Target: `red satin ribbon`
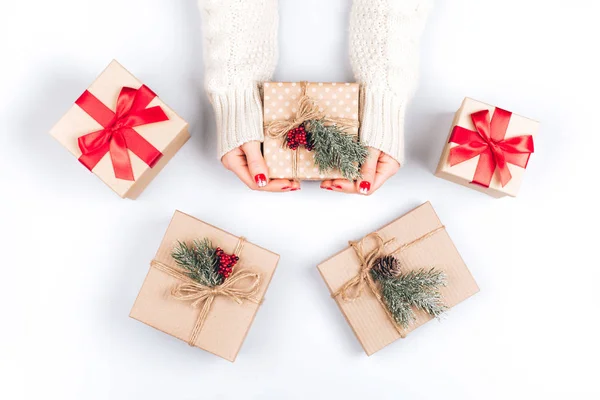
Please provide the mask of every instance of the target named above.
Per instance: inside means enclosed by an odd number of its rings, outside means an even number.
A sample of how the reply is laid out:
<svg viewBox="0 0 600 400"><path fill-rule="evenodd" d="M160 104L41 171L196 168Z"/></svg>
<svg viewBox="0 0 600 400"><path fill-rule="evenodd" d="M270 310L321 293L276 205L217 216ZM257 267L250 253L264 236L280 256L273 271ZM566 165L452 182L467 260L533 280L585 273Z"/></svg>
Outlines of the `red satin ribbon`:
<svg viewBox="0 0 600 400"><path fill-rule="evenodd" d="M115 113L88 91L84 92L76 102L78 106L100 124L104 129L78 137L78 142L82 155L78 160L91 171L108 152L110 154L116 178L133 181L134 177L130 158L128 150L130 150L150 167L154 167L163 154L132 128L139 126L168 120L167 116L160 106L146 108L157 95L144 85L138 89L123 87L119 95Z"/></svg>
<svg viewBox="0 0 600 400"><path fill-rule="evenodd" d="M529 135L518 136L505 139L508 126L512 113L497 107L491 120L488 109L476 112L471 115L476 131L472 131L459 126L455 126L450 137L450 142L460 144L451 149L448 160L451 166L467 161L479 155L479 159L472 183L488 187L496 170L498 171L500 181L503 187L513 178L508 167L508 163L526 168L530 156L534 151L533 137Z"/></svg>

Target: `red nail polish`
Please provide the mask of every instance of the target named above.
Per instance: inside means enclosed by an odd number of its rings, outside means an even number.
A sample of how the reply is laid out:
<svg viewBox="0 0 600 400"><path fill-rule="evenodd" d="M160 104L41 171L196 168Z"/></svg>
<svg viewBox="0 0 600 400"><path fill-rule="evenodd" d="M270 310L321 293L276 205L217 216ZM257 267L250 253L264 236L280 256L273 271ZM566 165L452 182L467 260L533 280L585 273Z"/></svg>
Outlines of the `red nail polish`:
<svg viewBox="0 0 600 400"><path fill-rule="evenodd" d="M290 186L284 186L286 187L282 187L281 190L286 190L290 189Z"/></svg>
<svg viewBox="0 0 600 400"><path fill-rule="evenodd" d="M325 189L328 189L326 190L333 191L333 188L329 187Z"/></svg>
<svg viewBox="0 0 600 400"><path fill-rule="evenodd" d="M300 188L295 188L291 189L291 191L297 191L302 189Z"/></svg>
<svg viewBox="0 0 600 400"><path fill-rule="evenodd" d="M261 188L266 186L267 184L266 176L263 174L257 174L254 179L255 179L256 184Z"/></svg>
<svg viewBox="0 0 600 400"><path fill-rule="evenodd" d="M334 185L335 188L338 189L342 189L342 186L338 185Z"/></svg>
<svg viewBox="0 0 600 400"><path fill-rule="evenodd" d="M359 186L359 192L364 195L366 195L369 191L371 187L371 186L370 182L366 181L362 181Z"/></svg>

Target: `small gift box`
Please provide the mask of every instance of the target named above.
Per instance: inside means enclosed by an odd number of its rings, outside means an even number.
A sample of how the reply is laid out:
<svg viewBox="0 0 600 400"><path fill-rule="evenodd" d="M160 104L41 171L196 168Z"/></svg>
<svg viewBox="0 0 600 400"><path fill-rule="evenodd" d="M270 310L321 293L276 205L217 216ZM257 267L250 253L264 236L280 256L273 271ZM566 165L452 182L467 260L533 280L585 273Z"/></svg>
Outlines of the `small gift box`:
<svg viewBox="0 0 600 400"><path fill-rule="evenodd" d="M51 134L85 166L101 179L122 198L135 199L183 145L189 139L188 124L156 96L154 92L138 80L117 62L113 61L85 92L80 97L70 109L52 129Z"/></svg>
<svg viewBox="0 0 600 400"><path fill-rule="evenodd" d="M359 167L367 156L367 149L358 141L359 123L359 84L351 83L265 82L264 87L264 112L265 136L263 151L271 178L300 180L347 179L354 180L360 177Z"/></svg>
<svg viewBox="0 0 600 400"><path fill-rule="evenodd" d="M539 122L514 114L510 112L466 97L456 115L436 172L436 176L477 190L497 198L507 196L516 196L521 185L530 156L534 151L534 140L539 128Z"/></svg>
<svg viewBox="0 0 600 400"><path fill-rule="evenodd" d="M243 238L230 234L181 212L176 211L151 266L130 314L131 317L188 343L233 362L237 355L248 332L271 280L279 259L278 255L248 242Z"/></svg>
<svg viewBox="0 0 600 400"><path fill-rule="evenodd" d="M430 203L426 203L358 242L350 242L350 247L317 266L320 273L367 355L371 355L396 340L403 337L431 319L438 316L480 290Z"/></svg>

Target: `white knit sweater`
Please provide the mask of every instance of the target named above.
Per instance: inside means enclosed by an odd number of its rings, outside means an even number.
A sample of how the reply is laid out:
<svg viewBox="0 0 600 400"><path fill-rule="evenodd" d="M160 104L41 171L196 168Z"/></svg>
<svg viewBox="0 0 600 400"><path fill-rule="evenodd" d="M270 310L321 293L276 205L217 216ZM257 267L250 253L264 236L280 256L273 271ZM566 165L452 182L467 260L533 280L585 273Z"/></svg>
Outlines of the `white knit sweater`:
<svg viewBox="0 0 600 400"><path fill-rule="evenodd" d="M278 0L199 0L203 16L205 44L206 88L215 111L219 141L219 157L250 140L263 141L262 106L260 96L260 85L271 78L277 61ZM418 44L432 0L353 0L350 24L350 57L356 80L361 84L361 139L363 143L387 153L402 164L404 159L404 119L407 103L416 88L418 77Z"/></svg>

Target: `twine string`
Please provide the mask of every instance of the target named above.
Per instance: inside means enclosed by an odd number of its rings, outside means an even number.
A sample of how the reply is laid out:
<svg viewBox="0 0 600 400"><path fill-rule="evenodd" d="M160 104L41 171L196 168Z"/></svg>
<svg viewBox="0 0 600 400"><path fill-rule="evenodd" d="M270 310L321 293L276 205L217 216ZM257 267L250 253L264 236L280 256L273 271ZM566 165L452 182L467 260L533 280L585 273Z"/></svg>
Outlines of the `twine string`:
<svg viewBox="0 0 600 400"><path fill-rule="evenodd" d="M292 171L292 180L295 181L298 179L298 158L299 148L296 148L296 149L292 151L292 155L291 159L292 163L291 169Z"/></svg>
<svg viewBox="0 0 600 400"><path fill-rule="evenodd" d="M427 239L439 232L443 230L445 230L445 226L443 225L439 227L410 242L403 244L389 254L399 254L401 253L408 248L413 246L414 245Z"/></svg>
<svg viewBox="0 0 600 400"><path fill-rule="evenodd" d="M261 283L261 279L259 274L245 270L240 270L235 272L230 276L220 285L212 287L201 284L187 276L182 270L170 266L157 260L152 260L151 266L183 282L172 288L171 294L175 299L186 302L191 301L192 308L201 308L189 338L188 344L194 346L198 336L202 329L215 298L219 296L224 296L241 305L245 301L249 301L256 304L260 304L260 300L255 297L259 290ZM238 241L233 254L239 257L246 241L242 236ZM244 281L248 281L245 286L240 283Z"/></svg>
<svg viewBox="0 0 600 400"><path fill-rule="evenodd" d="M401 326L397 324L393 316L386 305L379 289L375 281L370 272L379 258L386 254L385 248L396 240L393 238L385 241L378 232L374 232L369 234L359 241L350 241L349 245L355 252L359 260L360 269L357 275L345 283L342 287L332 294L333 298L341 297L342 301L349 302L359 299L363 292L365 286L369 288L386 313L387 317L391 321L401 337L402 338L406 337L406 332ZM389 252L388 255L398 254L404 251L408 248L429 238L440 231L445 229L445 226L441 226L407 243L403 244L393 251ZM364 248L366 241L372 238L376 241L375 248L369 252L365 252Z"/></svg>

